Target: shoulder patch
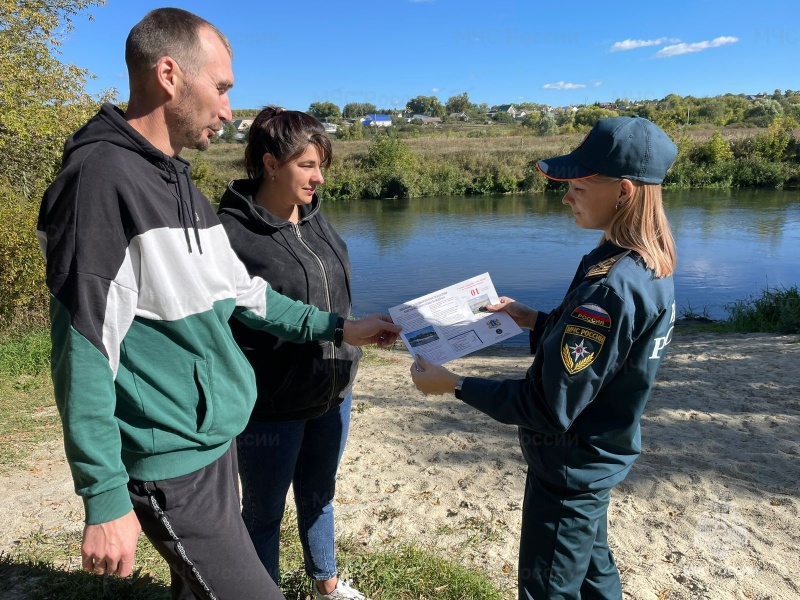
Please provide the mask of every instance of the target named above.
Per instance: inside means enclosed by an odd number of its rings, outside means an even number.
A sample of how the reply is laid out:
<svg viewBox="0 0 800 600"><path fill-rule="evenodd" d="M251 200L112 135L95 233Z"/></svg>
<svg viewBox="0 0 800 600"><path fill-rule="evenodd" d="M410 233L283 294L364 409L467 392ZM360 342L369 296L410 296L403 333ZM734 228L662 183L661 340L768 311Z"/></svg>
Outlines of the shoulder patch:
<svg viewBox="0 0 800 600"><path fill-rule="evenodd" d="M591 278L602 277L608 274L616 263L630 253L630 249L623 252L603 260L589 268L584 278L587 279Z"/></svg>
<svg viewBox="0 0 800 600"><path fill-rule="evenodd" d="M578 325L567 325L562 336L561 349L562 362L570 375L574 375L590 366L595 360L601 351L607 336L595 330Z"/></svg>
<svg viewBox="0 0 800 600"><path fill-rule="evenodd" d="M583 304L574 309L571 315L575 319L583 321L589 324L605 328L611 328L611 319L607 311L595 304Z"/></svg>

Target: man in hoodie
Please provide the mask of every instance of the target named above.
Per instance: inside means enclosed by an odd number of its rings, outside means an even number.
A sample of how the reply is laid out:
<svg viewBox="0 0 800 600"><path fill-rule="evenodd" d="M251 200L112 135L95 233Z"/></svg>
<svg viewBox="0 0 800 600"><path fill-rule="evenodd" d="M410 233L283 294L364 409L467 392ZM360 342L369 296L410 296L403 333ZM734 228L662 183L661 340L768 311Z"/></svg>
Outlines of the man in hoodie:
<svg viewBox="0 0 800 600"><path fill-rule="evenodd" d="M394 343L399 328L377 315L353 322L276 294L262 278L251 278L232 250L226 234L209 203L191 181L189 164L177 156L183 148L207 149L210 139L231 116L228 92L233 85L230 45L213 25L187 11L166 8L152 11L131 30L125 45L130 81L130 99L126 113L108 104L66 142L61 174L44 194L37 230L47 263L47 282L51 295L52 371L56 400L63 423L66 452L77 492L84 500L86 520L82 548L83 568L99 574L130 575L139 534L142 529L171 566L173 598L278 599L283 596L262 566L240 517L234 439L247 423L257 393L252 370L231 336L229 316L290 341L331 340L338 344Z"/></svg>

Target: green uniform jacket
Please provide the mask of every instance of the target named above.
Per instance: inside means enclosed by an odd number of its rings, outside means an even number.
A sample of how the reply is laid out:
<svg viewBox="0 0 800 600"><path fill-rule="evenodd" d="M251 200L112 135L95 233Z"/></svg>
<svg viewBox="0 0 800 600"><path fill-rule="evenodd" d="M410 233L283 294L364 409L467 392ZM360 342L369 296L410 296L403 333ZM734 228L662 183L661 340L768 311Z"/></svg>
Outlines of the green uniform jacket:
<svg viewBox="0 0 800 600"><path fill-rule="evenodd" d="M466 377L461 392L462 400L501 422L518 425L521 447L532 474L561 488L579 491L609 489L624 478L641 451L640 420L657 372L672 337L675 315L673 282L671 277L657 279L639 255L606 242L584 257L566 296L559 307L539 320L530 337L535 358L524 379L499 381Z"/></svg>
<svg viewBox="0 0 800 600"><path fill-rule="evenodd" d="M44 195L37 230L47 264L47 283L51 294L52 370L56 401L63 422L65 447L77 493L84 498L87 524L106 522L124 516L132 507L127 490L128 477L144 481L175 478L203 468L221 456L248 421L257 394L253 372L232 336L228 321L231 316L281 337L298 342L333 338L337 316L276 294L262 278L250 277L231 247L226 234L210 204L192 182L188 162L163 154L127 124L120 110L105 104L97 115L67 141L61 173Z"/></svg>

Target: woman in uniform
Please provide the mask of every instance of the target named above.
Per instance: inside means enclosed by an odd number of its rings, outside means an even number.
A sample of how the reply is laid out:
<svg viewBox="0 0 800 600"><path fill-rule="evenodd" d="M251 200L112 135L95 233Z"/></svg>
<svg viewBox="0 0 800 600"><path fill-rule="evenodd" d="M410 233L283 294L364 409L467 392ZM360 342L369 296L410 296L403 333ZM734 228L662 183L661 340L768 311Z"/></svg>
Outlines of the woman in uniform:
<svg viewBox="0 0 800 600"><path fill-rule="evenodd" d="M661 129L645 118L617 117L599 120L580 146L567 155L537 162L538 169L548 178L570 184L562 202L571 208L578 227L603 231L599 245L584 256L561 304L547 315L506 297L487 310L507 312L521 327L528 328L534 360L524 379L503 381L461 376L418 357L410 371L417 388L427 394L454 393L456 397L501 422L518 426L521 447L528 466L522 521L518 578L519 600L570 599L622 599L619 572L607 542L607 512L611 488L624 479L641 450L640 420L660 364L671 339L675 316L673 280L676 258L674 242L662 205L661 183L677 154L677 147Z"/></svg>

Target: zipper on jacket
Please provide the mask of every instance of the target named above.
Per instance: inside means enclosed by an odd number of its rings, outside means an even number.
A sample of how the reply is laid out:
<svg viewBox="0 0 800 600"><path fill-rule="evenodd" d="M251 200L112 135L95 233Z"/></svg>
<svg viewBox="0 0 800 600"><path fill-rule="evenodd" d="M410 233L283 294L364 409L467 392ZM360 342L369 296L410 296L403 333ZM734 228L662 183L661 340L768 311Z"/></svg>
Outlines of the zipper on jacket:
<svg viewBox="0 0 800 600"><path fill-rule="evenodd" d="M298 223L292 223L292 228L299 242L309 253L316 261L321 272L327 307L327 312L331 312L332 304L332 300L329 287L327 273L325 269L323 261L321 259L304 240ZM329 395L328 406L326 410L330 409L331 404L334 400L333 395L336 389L337 380L336 363L336 347L334 343L331 343L332 359L332 378L331 391Z"/></svg>

